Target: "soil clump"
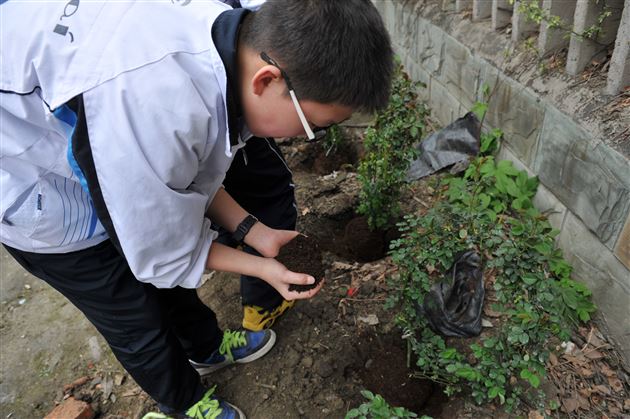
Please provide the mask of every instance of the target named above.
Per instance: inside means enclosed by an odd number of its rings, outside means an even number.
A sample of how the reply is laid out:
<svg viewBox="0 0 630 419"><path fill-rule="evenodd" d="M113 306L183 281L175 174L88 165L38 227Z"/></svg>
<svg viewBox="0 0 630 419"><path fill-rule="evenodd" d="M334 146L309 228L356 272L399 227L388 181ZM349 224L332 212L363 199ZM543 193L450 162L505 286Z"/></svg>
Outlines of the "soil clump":
<svg viewBox="0 0 630 419"><path fill-rule="evenodd" d="M315 238L300 234L282 248L276 259L285 265L290 271L309 274L315 278L315 283L308 285L297 285L293 284L289 286L289 291L305 292L314 288L323 280L325 272L323 267L320 246Z"/></svg>

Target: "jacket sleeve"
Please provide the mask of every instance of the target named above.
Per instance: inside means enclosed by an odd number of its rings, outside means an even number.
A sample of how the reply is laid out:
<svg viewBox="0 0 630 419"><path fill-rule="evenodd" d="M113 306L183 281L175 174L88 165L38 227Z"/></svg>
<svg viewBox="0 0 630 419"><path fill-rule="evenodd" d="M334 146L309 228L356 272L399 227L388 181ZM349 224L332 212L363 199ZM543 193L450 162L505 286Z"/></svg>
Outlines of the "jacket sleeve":
<svg viewBox="0 0 630 419"><path fill-rule="evenodd" d="M162 64L149 66L125 73L83 94L83 100L92 156L101 194L121 248L132 271L138 280L163 288L177 287L198 288L212 241L217 234L204 214L217 188L194 188L195 178L215 146L222 147L223 142L217 141L216 120L212 115L213 105L222 104L220 98L213 104L199 94L198 87L180 66L171 63L167 57Z"/></svg>

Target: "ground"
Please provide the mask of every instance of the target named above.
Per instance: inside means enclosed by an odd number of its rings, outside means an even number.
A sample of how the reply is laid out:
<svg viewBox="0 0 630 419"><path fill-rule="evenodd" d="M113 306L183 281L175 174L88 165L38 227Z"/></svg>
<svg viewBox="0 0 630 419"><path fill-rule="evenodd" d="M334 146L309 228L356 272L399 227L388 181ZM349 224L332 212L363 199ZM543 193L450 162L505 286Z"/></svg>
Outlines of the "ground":
<svg viewBox="0 0 630 419"><path fill-rule="evenodd" d="M506 416L491 406L480 409L463 396L448 400L435 384L409 377L406 346L393 322L393 312L383 307L387 292L386 276L396 269L386 257L369 262L357 261L353 249L356 237L344 227L354 217L359 185L353 170L360 148L337 152L337 163L332 167L319 165L317 155L326 151L323 147L288 141L281 146L293 171L300 214L298 228L320 243L325 271L325 286L314 299L299 302L275 328L279 341L269 354L254 363L232 366L206 378L207 385L217 385L218 394L238 406L251 418L342 418L350 408L363 402L359 390L368 389L381 394L393 405L402 405L420 414L427 414L437 418ZM99 418L117 419L141 417L145 413L156 409L154 402L143 393L115 359L102 338L75 308L46 284L21 270L2 248L1 269L0 341L1 345L0 418L25 418L42 417L70 395L92 404ZM242 316L237 275L209 273L199 291L200 296L216 313L223 328L238 328ZM431 205L432 189L426 182L419 182L414 188L405 211L422 211Z"/></svg>

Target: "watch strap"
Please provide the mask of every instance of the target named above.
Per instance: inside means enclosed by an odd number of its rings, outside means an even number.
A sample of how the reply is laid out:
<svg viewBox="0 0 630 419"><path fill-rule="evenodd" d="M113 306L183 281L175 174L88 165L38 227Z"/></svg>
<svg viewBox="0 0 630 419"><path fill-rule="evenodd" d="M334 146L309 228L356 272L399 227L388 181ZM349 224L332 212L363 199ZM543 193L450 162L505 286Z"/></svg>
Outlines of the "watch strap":
<svg viewBox="0 0 630 419"><path fill-rule="evenodd" d="M239 243L242 243L250 230L253 226L258 220L254 215L248 214L245 218L237 227L235 232L233 233L232 238Z"/></svg>

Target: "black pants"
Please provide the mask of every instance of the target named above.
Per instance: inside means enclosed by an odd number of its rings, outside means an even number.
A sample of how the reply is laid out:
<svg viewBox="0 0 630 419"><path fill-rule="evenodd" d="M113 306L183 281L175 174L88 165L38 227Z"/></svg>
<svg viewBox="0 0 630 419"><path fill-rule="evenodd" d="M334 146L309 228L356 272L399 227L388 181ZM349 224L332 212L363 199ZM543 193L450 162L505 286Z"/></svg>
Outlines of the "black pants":
<svg viewBox="0 0 630 419"><path fill-rule="evenodd" d="M161 289L136 280L125 259L108 240L96 246L80 251L63 254L42 254L26 252L5 246L10 254L30 273L44 280L70 300L101 333L122 365L142 388L166 410L183 411L200 399L205 391L198 374L191 366L187 359L203 361L220 345L222 334L213 311L200 301L195 290L181 288ZM254 138L238 153L225 181L225 188L242 206L270 227L286 229L294 229L297 215L295 207L291 174L273 140ZM272 287L258 278L243 276L241 280L243 303L271 308L279 304L283 299ZM254 254L253 249L245 249Z"/></svg>
<svg viewBox="0 0 630 419"><path fill-rule="evenodd" d="M5 246L8 252L30 273L44 280L61 293L80 310L105 338L118 360L140 386L155 400L165 407L179 411L185 410L201 398L205 392L199 376L187 359L204 360L220 345L222 334L218 327L215 314L199 299L195 290L181 288L161 289L138 281L131 272L126 261L108 240L98 245L81 251L62 254L42 254L26 252Z"/></svg>
<svg viewBox="0 0 630 419"><path fill-rule="evenodd" d="M297 210L295 205L294 188L292 181L292 174L287 165L280 150L272 138L258 138L254 137L247 141L246 146L238 152L226 176L224 183L227 192L246 210L252 214L269 227L280 229L291 230L295 229L297 218ZM276 307L282 302L282 297L275 289L259 278L242 275L241 280L241 286L242 304L247 305L253 305L269 309ZM229 235L222 231L219 241L229 245L236 245L230 239ZM256 251L245 245L244 250L249 253L259 255Z"/></svg>

